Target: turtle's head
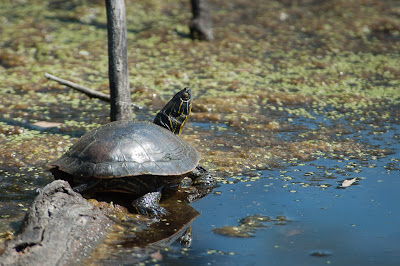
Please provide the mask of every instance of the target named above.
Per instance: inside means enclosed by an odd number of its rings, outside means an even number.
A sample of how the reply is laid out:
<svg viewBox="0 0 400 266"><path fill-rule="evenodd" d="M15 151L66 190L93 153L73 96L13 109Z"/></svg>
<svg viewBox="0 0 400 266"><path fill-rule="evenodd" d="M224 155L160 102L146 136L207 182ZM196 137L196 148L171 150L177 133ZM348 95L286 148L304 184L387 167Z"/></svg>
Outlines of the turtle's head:
<svg viewBox="0 0 400 266"><path fill-rule="evenodd" d="M192 94L190 88L187 87L176 94L164 107L156 116L153 122L158 125L163 127L171 131L175 134L179 135L183 126L187 119L191 111L192 105Z"/></svg>

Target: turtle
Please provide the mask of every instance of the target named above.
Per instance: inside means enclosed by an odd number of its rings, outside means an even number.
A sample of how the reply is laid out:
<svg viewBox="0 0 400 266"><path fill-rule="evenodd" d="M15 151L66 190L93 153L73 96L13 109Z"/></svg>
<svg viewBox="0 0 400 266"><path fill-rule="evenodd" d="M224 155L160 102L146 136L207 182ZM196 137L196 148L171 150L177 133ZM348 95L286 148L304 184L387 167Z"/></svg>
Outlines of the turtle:
<svg viewBox="0 0 400 266"><path fill-rule="evenodd" d="M214 179L210 173L199 164L200 156L197 150L186 141L178 137L191 111L192 103L192 93L190 88L184 88L175 95L156 115L153 122L121 121L116 121L106 124L86 133L57 160L47 165L56 179L65 179L74 185L74 191L89 195L99 192L113 192L128 193L133 205L140 214L152 217L162 216L168 213L159 203L164 187L179 184L183 178L188 177L192 179L195 186L210 187L214 186Z"/></svg>

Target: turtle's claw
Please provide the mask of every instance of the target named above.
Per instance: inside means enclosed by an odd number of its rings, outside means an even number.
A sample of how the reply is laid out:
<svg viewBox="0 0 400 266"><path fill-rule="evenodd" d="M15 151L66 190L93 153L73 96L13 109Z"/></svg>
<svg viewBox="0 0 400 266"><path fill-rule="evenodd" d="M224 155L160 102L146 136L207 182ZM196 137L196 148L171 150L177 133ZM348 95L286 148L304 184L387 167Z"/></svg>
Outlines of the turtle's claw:
<svg viewBox="0 0 400 266"><path fill-rule="evenodd" d="M169 214L167 210L164 208L160 206L158 206L158 207L150 209L147 210L147 216L154 217L159 217Z"/></svg>
<svg viewBox="0 0 400 266"><path fill-rule="evenodd" d="M198 186L207 187L211 187L215 186L215 180L208 170L203 167L204 166L198 165L189 175L189 176L193 181L193 185Z"/></svg>

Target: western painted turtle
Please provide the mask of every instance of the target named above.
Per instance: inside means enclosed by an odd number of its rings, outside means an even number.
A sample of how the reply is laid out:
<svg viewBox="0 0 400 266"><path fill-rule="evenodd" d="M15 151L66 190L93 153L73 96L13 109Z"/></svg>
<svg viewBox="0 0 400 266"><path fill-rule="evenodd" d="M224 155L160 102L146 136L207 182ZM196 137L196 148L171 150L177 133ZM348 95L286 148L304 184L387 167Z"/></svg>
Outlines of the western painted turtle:
<svg viewBox="0 0 400 266"><path fill-rule="evenodd" d="M167 213L165 209L159 205L162 187L178 184L185 177L190 177L195 185L212 186L215 181L206 169L198 165L200 157L196 149L178 136L191 111L192 103L192 96L190 88L185 88L176 94L156 116L153 122L118 121L109 123L87 133L63 155L57 160L49 165L51 171L56 178L68 180L75 184L74 190L83 194L90 194L98 192L120 192L132 194L133 205L141 214L151 216L159 216Z"/></svg>

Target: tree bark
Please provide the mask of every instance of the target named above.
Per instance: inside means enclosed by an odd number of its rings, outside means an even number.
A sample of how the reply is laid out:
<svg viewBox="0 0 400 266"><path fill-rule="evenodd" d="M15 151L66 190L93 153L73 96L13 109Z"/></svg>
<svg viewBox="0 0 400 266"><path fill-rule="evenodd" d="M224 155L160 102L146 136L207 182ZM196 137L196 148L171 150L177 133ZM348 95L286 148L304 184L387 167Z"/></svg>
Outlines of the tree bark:
<svg viewBox="0 0 400 266"><path fill-rule="evenodd" d="M132 120L132 114L129 84L128 66L127 45L127 34L125 10L125 5L124 0L105 0L107 16L108 42L109 68L109 74L111 105L111 111L110 115L111 121L126 120Z"/></svg>
<svg viewBox="0 0 400 266"><path fill-rule="evenodd" d="M213 40L214 38L212 28L212 21L210 13L210 5L208 0L191 0L193 18L191 20L189 25L190 31L190 35L192 39L207 40Z"/></svg>

